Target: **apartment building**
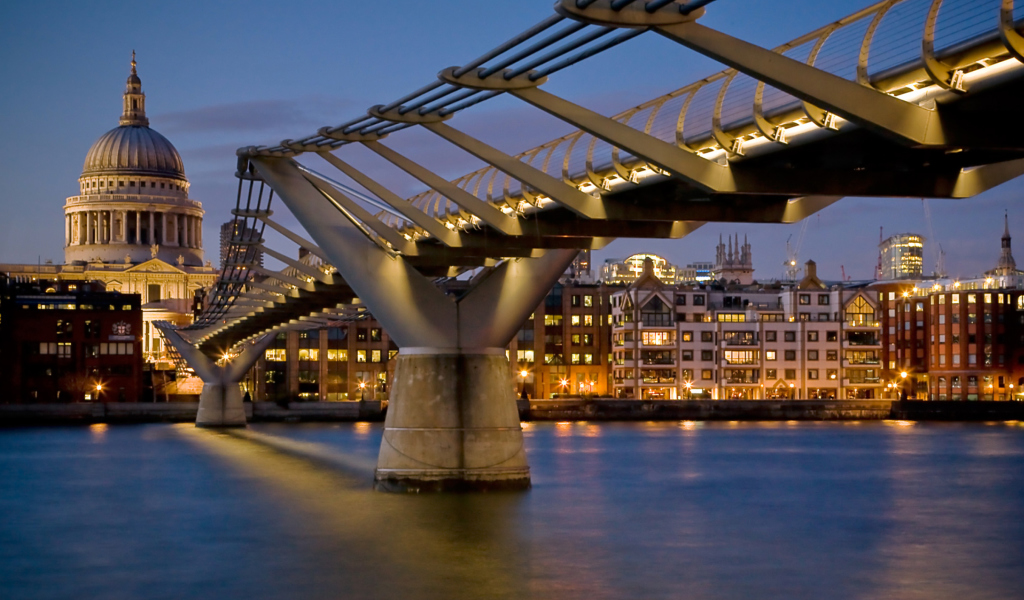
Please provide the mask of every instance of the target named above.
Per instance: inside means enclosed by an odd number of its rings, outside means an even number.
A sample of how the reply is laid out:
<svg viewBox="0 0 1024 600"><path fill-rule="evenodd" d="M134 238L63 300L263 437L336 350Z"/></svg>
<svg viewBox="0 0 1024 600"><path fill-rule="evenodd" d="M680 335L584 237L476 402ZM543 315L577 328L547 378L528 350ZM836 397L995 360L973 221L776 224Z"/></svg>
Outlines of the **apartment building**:
<svg viewBox="0 0 1024 600"><path fill-rule="evenodd" d="M657 278L651 268L627 288L611 295L612 331L613 395L620 398L657 399L724 399L877 398L882 387L880 323L878 317L878 293L866 286L827 286L817 278L813 261L807 262L804 279L796 285L668 285Z"/></svg>

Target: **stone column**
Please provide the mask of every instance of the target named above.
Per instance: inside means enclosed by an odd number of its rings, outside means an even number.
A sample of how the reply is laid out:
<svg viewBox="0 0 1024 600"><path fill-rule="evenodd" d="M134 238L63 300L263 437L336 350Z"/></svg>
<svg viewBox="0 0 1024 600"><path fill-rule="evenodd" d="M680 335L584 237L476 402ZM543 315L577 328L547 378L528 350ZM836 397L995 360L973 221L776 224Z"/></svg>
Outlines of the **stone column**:
<svg viewBox="0 0 1024 600"><path fill-rule="evenodd" d="M92 220L92 212L90 211L85 212L86 218L86 235L85 244L92 244L93 229Z"/></svg>
<svg viewBox="0 0 1024 600"><path fill-rule="evenodd" d="M155 232L155 214L153 211L149 211L149 244L152 245L156 243Z"/></svg>
<svg viewBox="0 0 1024 600"><path fill-rule="evenodd" d="M170 240L169 238L167 224L167 213L164 212L160 213L161 233L161 245L169 245Z"/></svg>
<svg viewBox="0 0 1024 600"><path fill-rule="evenodd" d="M121 227L119 233L120 239L120 243L124 244L128 244L128 233L127 224L128 212L129 211L125 210L120 211L121 219Z"/></svg>
<svg viewBox="0 0 1024 600"><path fill-rule="evenodd" d="M195 243L194 247L198 248L202 248L202 221L201 217L194 217L195 222L196 234Z"/></svg>
<svg viewBox="0 0 1024 600"><path fill-rule="evenodd" d="M136 221L136 233L134 243L138 245L142 243L141 232L141 211L135 211Z"/></svg>
<svg viewBox="0 0 1024 600"><path fill-rule="evenodd" d="M69 246L71 242L71 220L70 215L65 214L65 247Z"/></svg>

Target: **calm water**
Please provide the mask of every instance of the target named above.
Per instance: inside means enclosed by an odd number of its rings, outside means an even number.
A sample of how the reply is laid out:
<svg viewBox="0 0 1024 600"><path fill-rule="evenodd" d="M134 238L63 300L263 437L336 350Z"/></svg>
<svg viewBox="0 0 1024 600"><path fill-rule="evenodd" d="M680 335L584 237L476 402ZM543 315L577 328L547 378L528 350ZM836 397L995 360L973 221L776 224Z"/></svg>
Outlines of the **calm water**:
<svg viewBox="0 0 1024 600"><path fill-rule="evenodd" d="M391 496L369 490L380 425L256 425L258 433L325 445L345 458L346 469L331 469L288 456L252 441L176 425L0 430L0 598L693 598L922 598L1024 598L1024 425L774 424L530 424L526 431L535 487L525 494Z"/></svg>

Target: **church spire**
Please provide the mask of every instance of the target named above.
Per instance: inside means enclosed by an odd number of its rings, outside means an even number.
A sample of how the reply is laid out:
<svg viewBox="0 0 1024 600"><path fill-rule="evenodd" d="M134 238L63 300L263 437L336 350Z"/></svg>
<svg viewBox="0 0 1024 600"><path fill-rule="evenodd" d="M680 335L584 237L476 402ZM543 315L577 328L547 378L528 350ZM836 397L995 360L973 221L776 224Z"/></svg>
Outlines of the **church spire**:
<svg viewBox="0 0 1024 600"><path fill-rule="evenodd" d="M123 112L119 122L120 126L148 126L149 122L145 112L145 95L142 91L141 81L137 73L137 65L134 50L132 50L131 71L128 77L123 98Z"/></svg>

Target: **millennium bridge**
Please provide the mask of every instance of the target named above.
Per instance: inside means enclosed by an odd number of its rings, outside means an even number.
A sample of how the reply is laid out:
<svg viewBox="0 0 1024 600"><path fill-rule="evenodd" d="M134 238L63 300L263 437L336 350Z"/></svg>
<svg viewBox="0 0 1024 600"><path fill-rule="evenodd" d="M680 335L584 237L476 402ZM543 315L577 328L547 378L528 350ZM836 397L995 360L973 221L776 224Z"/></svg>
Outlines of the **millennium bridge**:
<svg viewBox="0 0 1024 600"><path fill-rule="evenodd" d="M238 195L229 257L203 311L189 328L159 327L184 362L204 383L196 425L222 428L246 424L239 382L279 330L362 318L368 309L400 346L375 478L380 489L522 488L530 482L506 348L521 324L582 249L599 249L616 238L681 238L707 222L794 223L847 196L967 199L1024 173L1024 5L1013 0L884 0L773 49L765 49L700 24L705 11L727 8L710 0L559 0L550 17L461 66L441 68L434 82L346 121L273 146L249 146L238 149ZM680 46L718 61L728 68L615 115L604 115L542 89L559 72L641 35L662 35ZM462 111L506 93L572 126L573 132L514 156L453 127ZM487 165L452 181L397 152L386 139L420 127ZM367 149L424 185L428 190L406 199L348 162L352 145ZM267 227L306 252L298 261L294 248L272 249L263 237ZM274 212L282 203L305 231L291 231ZM258 265L259 251L287 266L280 272ZM324 173L303 163L314 154L329 165Z"/></svg>

